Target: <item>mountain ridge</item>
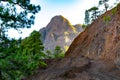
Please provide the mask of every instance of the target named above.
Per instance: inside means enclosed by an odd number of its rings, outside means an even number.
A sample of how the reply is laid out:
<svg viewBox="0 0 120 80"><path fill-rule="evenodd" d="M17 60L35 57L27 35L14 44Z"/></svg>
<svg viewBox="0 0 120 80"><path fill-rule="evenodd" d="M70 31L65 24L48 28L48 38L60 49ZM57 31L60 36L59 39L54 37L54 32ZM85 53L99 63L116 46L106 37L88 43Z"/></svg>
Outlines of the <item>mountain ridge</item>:
<svg viewBox="0 0 120 80"><path fill-rule="evenodd" d="M60 46L63 50L67 50L66 48L70 45L73 40L79 33L83 31L82 27L80 27L82 26L78 24L74 26L72 25L71 24L67 19L60 15L56 15L58 16L54 16L48 24L47 26L39 30L42 35L42 39L45 47L45 50L53 50L56 46Z"/></svg>

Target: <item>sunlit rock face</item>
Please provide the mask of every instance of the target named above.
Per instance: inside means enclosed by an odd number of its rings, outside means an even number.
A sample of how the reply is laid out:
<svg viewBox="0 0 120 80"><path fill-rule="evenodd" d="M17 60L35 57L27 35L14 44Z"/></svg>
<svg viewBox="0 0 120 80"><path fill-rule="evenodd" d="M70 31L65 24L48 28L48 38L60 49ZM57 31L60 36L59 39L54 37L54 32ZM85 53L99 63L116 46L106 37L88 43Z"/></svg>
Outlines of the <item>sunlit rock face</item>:
<svg viewBox="0 0 120 80"><path fill-rule="evenodd" d="M67 19L60 15L61 16L56 16L52 18L49 24L45 27L41 29L40 30L41 35L42 33L42 38L45 48L45 50L53 50L56 46L60 46L61 47L65 50L67 50L69 46L74 39L79 33L83 31L83 30L80 24L74 25L76 26L71 25L71 24Z"/></svg>

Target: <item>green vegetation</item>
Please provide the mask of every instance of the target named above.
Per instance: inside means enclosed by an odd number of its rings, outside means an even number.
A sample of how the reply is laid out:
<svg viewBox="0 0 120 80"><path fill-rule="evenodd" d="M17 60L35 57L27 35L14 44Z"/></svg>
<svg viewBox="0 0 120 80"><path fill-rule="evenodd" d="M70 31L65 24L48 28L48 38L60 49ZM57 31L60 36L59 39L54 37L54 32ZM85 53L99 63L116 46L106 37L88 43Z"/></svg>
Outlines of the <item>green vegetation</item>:
<svg viewBox="0 0 120 80"><path fill-rule="evenodd" d="M47 66L47 64L42 60L48 58L48 59L55 58L62 58L64 57L64 53L61 48L62 47L56 46L56 47L52 52L48 51L47 51L45 55L44 51L44 47L43 44L41 40L41 35L38 31L34 31L29 35L31 36L24 38L26 39L20 40L22 39L17 40L13 39L8 39L8 37L5 37L7 36L0 34L2 35L1 39L2 39L0 42L0 80L21 80L21 79L31 75L34 73L37 68L42 67L43 67L43 68Z"/></svg>
<svg viewBox="0 0 120 80"><path fill-rule="evenodd" d="M50 59L63 58L65 53L61 48L60 46L56 46L54 50L53 51L47 50L46 53L46 58L49 59Z"/></svg>
<svg viewBox="0 0 120 80"><path fill-rule="evenodd" d="M63 58L64 57L64 53L60 46L56 46L53 52L54 52L53 55L54 53L54 58Z"/></svg>
<svg viewBox="0 0 120 80"><path fill-rule="evenodd" d="M85 25L87 25L91 23L97 19L102 13L108 10L109 6L108 2L110 1L108 0L99 0L98 6L94 6L89 9L85 11L85 20L84 18ZM104 5L104 9L102 10L101 10L98 8L102 5Z"/></svg>
<svg viewBox="0 0 120 80"><path fill-rule="evenodd" d="M90 24L90 23L94 21L100 16L100 12L98 7L94 6L95 7L92 7L89 9L85 11L85 16L84 21L86 26Z"/></svg>
<svg viewBox="0 0 120 80"><path fill-rule="evenodd" d="M94 21L98 18L99 14L98 7L95 7L95 6L91 8L90 7L89 11L91 14L91 20Z"/></svg>
<svg viewBox="0 0 120 80"><path fill-rule="evenodd" d="M89 25L87 25L83 24L82 27L84 29Z"/></svg>
<svg viewBox="0 0 120 80"><path fill-rule="evenodd" d="M30 28L33 23L34 25L34 21L35 17L34 15L38 12L39 12L40 8L40 6L36 6L32 4L30 4L30 0L0 0L0 21L1 19L0 24L1 24L0 27L1 25L0 30L0 36L3 36L3 33L7 32L5 31L11 28L13 28L17 30L20 28ZM18 7L18 9L20 8L19 12L17 9Z"/></svg>
<svg viewBox="0 0 120 80"><path fill-rule="evenodd" d="M110 16L104 16L104 18L103 19L106 24L111 20Z"/></svg>
<svg viewBox="0 0 120 80"><path fill-rule="evenodd" d="M39 66L44 67L48 66L41 60L45 57L45 54L43 52L44 48L42 43L40 39L40 35L39 32L35 31L33 31L30 36L26 38L23 40L19 39L21 40L13 40L15 39L10 40L6 39L3 43L0 44L3 46L0 46L0 62L1 80L19 80L34 73L34 72Z"/></svg>
<svg viewBox="0 0 120 80"><path fill-rule="evenodd" d="M30 3L30 0L0 0L0 80L20 80L25 77L34 73L35 69L36 69L40 66L44 67L47 65L41 60L44 54L43 51L43 46L41 41L40 40L40 35L35 31L32 33L31 33L30 37L27 38L23 40L19 39L20 40L10 39L6 36L6 31L12 28L13 28L19 31L20 28L30 28L33 23L34 25L35 14L40 11L40 5L36 6ZM37 37L33 37L34 34ZM32 47L36 47L37 49L34 48ZM39 47L39 50L36 50L38 49ZM19 8L19 12L18 10Z"/></svg>
<svg viewBox="0 0 120 80"><path fill-rule="evenodd" d="M86 25L88 25L90 22L90 15L88 10L85 11L85 16L84 20Z"/></svg>
<svg viewBox="0 0 120 80"><path fill-rule="evenodd" d="M116 6L113 10L112 8L112 13L114 16L117 11L117 10Z"/></svg>
<svg viewBox="0 0 120 80"><path fill-rule="evenodd" d="M43 64L44 63L39 61L40 59L44 59L45 55L46 54L42 51L44 51L44 47L42 42L41 39L41 34L37 31L33 31L30 36L22 40L20 47L21 51L24 52L24 51L28 53L28 55L31 55L31 58L34 59L35 58L38 63L39 63L39 62ZM41 66L46 66L45 62L44 65L38 65Z"/></svg>

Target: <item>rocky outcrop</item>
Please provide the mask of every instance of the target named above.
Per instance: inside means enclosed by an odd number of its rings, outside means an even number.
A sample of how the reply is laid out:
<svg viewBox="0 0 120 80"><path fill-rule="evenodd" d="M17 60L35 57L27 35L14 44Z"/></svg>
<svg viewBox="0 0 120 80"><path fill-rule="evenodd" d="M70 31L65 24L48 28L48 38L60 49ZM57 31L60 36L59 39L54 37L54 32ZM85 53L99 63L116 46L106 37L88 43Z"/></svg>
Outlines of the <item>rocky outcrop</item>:
<svg viewBox="0 0 120 80"><path fill-rule="evenodd" d="M38 74L33 76L31 79L40 80L120 80L120 13L120 3L118 6L113 9L109 11L108 11L102 15L90 25L85 29L85 31L80 34L75 39L70 46L70 47L66 53L65 58L62 59L57 61L52 65L48 68L44 70L41 70Z"/></svg>
<svg viewBox="0 0 120 80"><path fill-rule="evenodd" d="M66 54L66 57L70 57L73 56L73 57L82 55L93 59L97 59L99 58L113 61L114 62L118 61L119 63L120 61L120 19L119 10L118 10L120 6L118 7L117 5L117 7L111 10L112 11L107 11L106 13L101 16L87 28L85 28L87 29L83 32L74 40Z"/></svg>
<svg viewBox="0 0 120 80"><path fill-rule="evenodd" d="M42 38L45 48L45 50L52 50L57 46L63 47L62 48L67 50L68 47L76 36L81 32L83 31L83 30L80 24L74 25L76 26L71 25L69 21L65 18L62 16L56 16L52 18L49 24L45 27L41 29L40 30L41 35L42 33Z"/></svg>

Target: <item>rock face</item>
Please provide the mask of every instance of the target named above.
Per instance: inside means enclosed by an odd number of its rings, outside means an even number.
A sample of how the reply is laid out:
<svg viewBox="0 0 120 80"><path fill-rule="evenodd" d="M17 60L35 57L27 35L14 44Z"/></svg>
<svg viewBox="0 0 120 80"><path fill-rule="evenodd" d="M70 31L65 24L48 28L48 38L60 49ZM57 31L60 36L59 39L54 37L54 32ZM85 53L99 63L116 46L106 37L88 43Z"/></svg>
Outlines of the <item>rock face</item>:
<svg viewBox="0 0 120 80"><path fill-rule="evenodd" d="M70 24L70 23L67 19L62 16L56 16L54 17L53 17L48 25L44 28L40 29L40 33L42 34L42 38L45 48L45 50L52 50L57 46L59 46L63 48L63 49L67 49L68 47L76 36L81 32L84 30L82 29L81 25L78 24L74 26Z"/></svg>
<svg viewBox="0 0 120 80"><path fill-rule="evenodd" d="M102 58L100 59L110 60L114 62L118 61L119 63L120 61L120 16L119 12L120 12L119 8L120 6L118 7L117 5L117 7L111 10L112 11L107 11L106 13L101 16L94 22L83 32L74 40L66 54L66 57L70 57L73 56L73 57L81 55L88 57L92 59L93 59L97 58L95 59Z"/></svg>
<svg viewBox="0 0 120 80"><path fill-rule="evenodd" d="M40 80L120 80L120 4L118 4L118 6L102 15L99 18L86 28L84 32L83 32L78 36L75 39L70 46L70 47L66 53L66 57L60 60L56 60L56 63L52 64L51 66L44 70L41 70L38 74L33 76L31 79Z"/></svg>

